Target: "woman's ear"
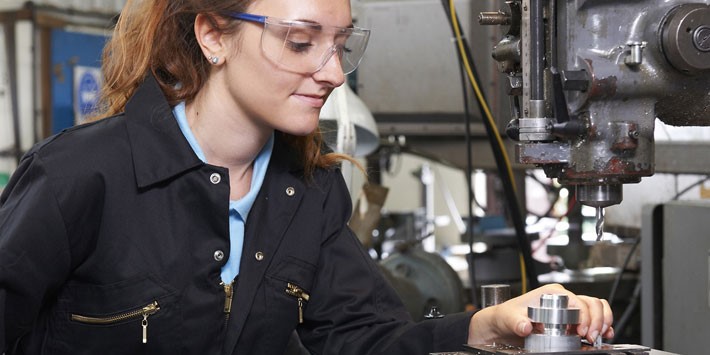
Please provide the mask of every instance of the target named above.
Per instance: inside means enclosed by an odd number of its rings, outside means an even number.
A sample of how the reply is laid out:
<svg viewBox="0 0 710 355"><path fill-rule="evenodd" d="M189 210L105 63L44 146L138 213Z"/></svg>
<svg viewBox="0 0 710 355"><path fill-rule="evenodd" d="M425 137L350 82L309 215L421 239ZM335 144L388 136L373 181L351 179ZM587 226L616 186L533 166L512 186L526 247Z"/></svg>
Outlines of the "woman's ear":
<svg viewBox="0 0 710 355"><path fill-rule="evenodd" d="M213 24L214 18L209 18L210 15L202 14L198 14L195 19L194 28L196 38L204 55L211 64L217 65L223 62L226 45L224 34L219 29L215 28Z"/></svg>

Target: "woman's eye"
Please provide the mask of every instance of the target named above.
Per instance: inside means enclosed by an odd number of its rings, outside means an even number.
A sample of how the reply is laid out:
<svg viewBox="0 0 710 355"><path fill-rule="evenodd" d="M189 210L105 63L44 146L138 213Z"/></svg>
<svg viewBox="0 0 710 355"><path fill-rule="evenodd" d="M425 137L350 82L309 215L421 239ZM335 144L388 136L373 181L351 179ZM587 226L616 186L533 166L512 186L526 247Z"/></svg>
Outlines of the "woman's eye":
<svg viewBox="0 0 710 355"><path fill-rule="evenodd" d="M341 59L345 54L348 54L352 52L352 49L343 45L339 45L336 47L337 53Z"/></svg>
<svg viewBox="0 0 710 355"><path fill-rule="evenodd" d="M287 41L287 44L288 48L296 52L304 52L310 49L314 45L310 42L303 42Z"/></svg>

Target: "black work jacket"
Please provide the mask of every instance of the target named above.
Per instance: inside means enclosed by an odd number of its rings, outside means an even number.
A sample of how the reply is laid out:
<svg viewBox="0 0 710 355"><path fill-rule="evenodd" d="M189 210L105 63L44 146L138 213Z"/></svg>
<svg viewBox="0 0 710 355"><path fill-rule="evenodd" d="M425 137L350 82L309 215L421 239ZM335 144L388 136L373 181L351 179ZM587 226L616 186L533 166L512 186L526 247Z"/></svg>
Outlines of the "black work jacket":
<svg viewBox="0 0 710 355"><path fill-rule="evenodd" d="M230 187L227 169L200 162L185 139L156 81L150 75L127 104L125 113L65 131L35 146L24 158L0 197L0 349L10 354L282 354L294 328L312 354L415 354L458 349L466 340L470 314L460 314L416 324L411 322L397 296L347 226L351 207L349 194L338 170L317 170L311 180L304 179L301 163L277 131L273 154L261 189L247 220L240 275L232 293L220 281L220 271L229 256L228 204Z"/></svg>

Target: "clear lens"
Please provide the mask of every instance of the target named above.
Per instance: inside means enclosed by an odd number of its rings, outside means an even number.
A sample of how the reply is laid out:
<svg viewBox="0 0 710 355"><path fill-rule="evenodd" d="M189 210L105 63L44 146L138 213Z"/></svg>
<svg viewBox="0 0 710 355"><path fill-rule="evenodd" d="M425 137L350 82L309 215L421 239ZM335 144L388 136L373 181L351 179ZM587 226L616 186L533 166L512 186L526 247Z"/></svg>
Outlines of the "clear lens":
<svg viewBox="0 0 710 355"><path fill-rule="evenodd" d="M288 70L308 74L316 72L322 68L333 55L337 56L344 74L349 74L357 68L363 56L369 37L369 31L357 28L330 28L316 24L294 21L266 20L262 37L262 49L267 58Z"/></svg>

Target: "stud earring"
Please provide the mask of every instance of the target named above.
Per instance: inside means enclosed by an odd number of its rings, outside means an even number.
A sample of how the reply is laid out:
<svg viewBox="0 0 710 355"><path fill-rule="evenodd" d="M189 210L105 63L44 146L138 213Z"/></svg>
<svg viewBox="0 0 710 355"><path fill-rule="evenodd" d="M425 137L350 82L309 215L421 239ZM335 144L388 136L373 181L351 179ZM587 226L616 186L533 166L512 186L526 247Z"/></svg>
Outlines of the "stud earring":
<svg viewBox="0 0 710 355"><path fill-rule="evenodd" d="M216 65L217 64L219 63L219 58L216 56L209 56L208 59L211 63Z"/></svg>

